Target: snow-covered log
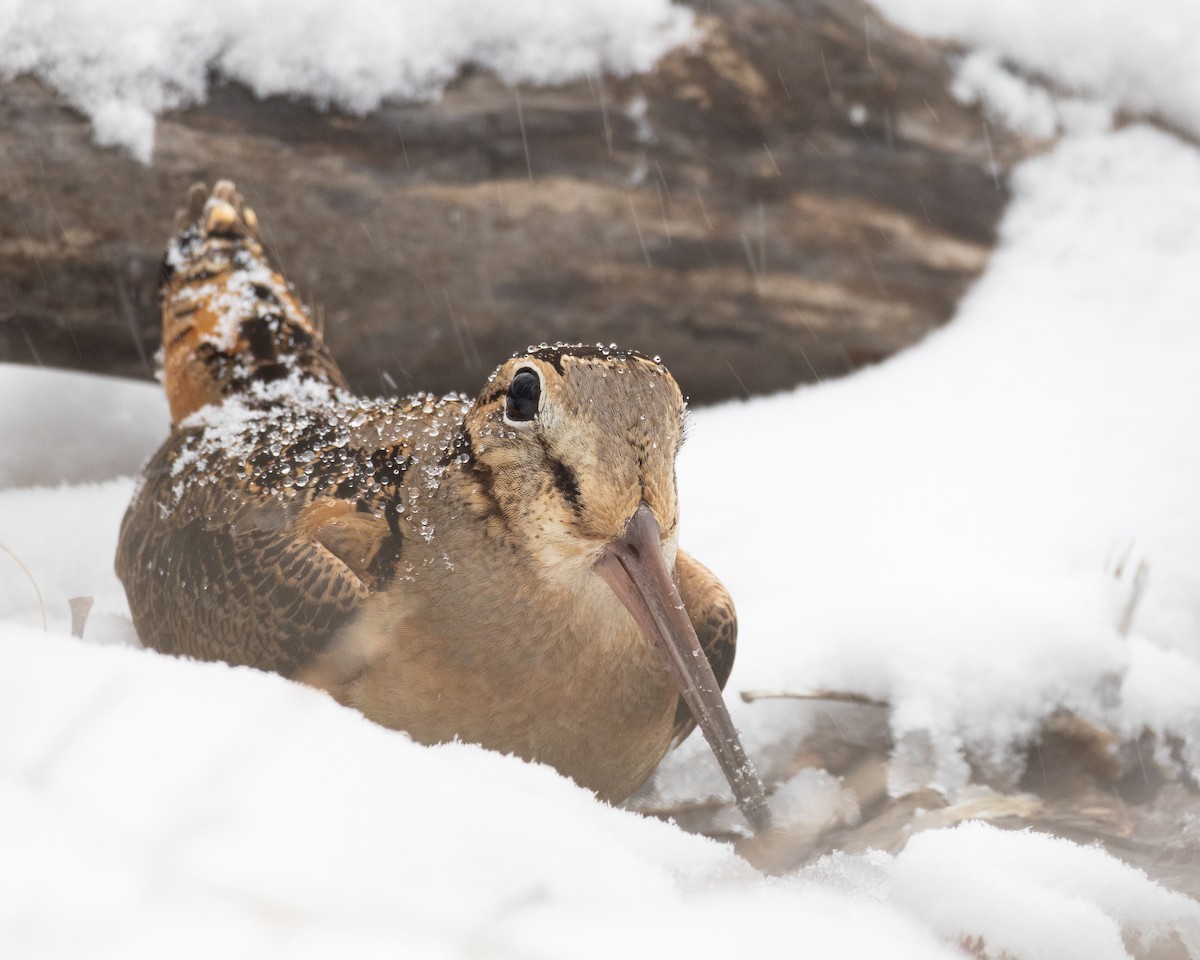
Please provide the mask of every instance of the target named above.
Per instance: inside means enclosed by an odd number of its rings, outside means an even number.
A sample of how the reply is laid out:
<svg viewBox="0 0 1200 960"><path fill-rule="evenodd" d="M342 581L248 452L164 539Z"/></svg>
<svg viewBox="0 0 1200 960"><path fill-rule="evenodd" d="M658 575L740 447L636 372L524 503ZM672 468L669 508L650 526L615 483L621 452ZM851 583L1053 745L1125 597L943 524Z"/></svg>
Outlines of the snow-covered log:
<svg viewBox="0 0 1200 960"><path fill-rule="evenodd" d="M1037 141L994 128L952 95L949 50L897 29L859 0L761 5L720 0L686 9L661 3L589 4L560 20L519 3L498 23L473 23L458 5L393 24L409 7L355 2L328 18L323 4L288 4L287 29L198 19L183 2L118 18L107 5L57 14L65 5L30 6L0 45L0 124L0 358L147 377L158 342L157 267L179 198L192 180L236 179L262 218L268 240L305 299L323 311L330 345L357 390L475 389L480 376L515 349L544 340L614 341L663 356L694 401L764 392L839 374L890 355L948 319L958 297L983 266L1007 197L1004 172ZM238 15L269 20L272 4L259 2Z"/></svg>

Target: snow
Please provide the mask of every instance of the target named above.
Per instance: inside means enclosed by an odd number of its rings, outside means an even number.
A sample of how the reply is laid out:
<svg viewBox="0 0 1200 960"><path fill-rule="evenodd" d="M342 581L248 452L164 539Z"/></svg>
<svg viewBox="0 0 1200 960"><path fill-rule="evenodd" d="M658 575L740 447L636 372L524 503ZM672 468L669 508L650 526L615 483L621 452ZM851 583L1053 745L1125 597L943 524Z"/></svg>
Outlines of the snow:
<svg viewBox="0 0 1200 960"><path fill-rule="evenodd" d="M1127 957L1124 938L1148 947L1169 932L1176 931L1191 957L1200 952L1200 932L1194 900L1166 890L1097 849L1030 832L1007 832L979 823L966 823L957 827L917 834L895 858L880 854L851 857L832 854L801 873L801 877L852 890L866 887L895 905L901 905L949 941L985 943L990 955L1065 960L1107 960Z"/></svg>
<svg viewBox="0 0 1200 960"><path fill-rule="evenodd" d="M1200 284L1200 156L1193 148L1143 126L1074 138L1017 171L1015 201L1001 226L1001 246L950 326L902 356L844 381L698 413L680 462L684 546L716 567L738 604L741 638L736 683L747 689L849 690L890 702L899 755L896 790L928 784L952 792L967 785L962 749L1002 767L1018 764L1015 751L1056 707L1067 707L1104 727L1149 728L1200 743L1200 503L1193 493L1200 470L1200 381L1192 369L1200 350ZM1128 547L1149 565L1148 583L1126 638L1117 627L1131 584L1111 568ZM727 464L761 464L777 497L738 497Z"/></svg>
<svg viewBox="0 0 1200 960"><path fill-rule="evenodd" d="M990 116L1007 128L1041 139L1051 138L1061 132L1103 132L1113 124L1114 106L1089 98L1054 95L1044 87L1010 70L995 52L977 49L963 57L958 64L951 92L964 103L983 105Z"/></svg>
<svg viewBox="0 0 1200 960"><path fill-rule="evenodd" d="M946 942L981 936L1016 958L1122 957L1121 933L1153 940L1175 933L1193 947L1200 942L1200 907L1102 852L1052 838L972 825L920 834L899 854L835 855L781 881L764 878L722 845L602 804L551 770L461 744L424 748L339 706L322 693L253 670L173 659L125 647L104 647L9 624L0 629L0 906L0 950L6 956L161 956L165 943L173 956L339 955L448 957L485 954L554 958L604 958L637 942L639 954L719 957L738 951L769 955L791 942L818 956L854 958L880 954L936 960L960 955ZM89 490L76 488L44 495L87 499Z"/></svg>
<svg viewBox="0 0 1200 960"><path fill-rule="evenodd" d="M896 794L925 785L969 799L971 765L1012 781L1041 722L1065 708L1129 741L1147 731L1179 738L1178 760L1161 747L1158 762L1200 772L1200 387L1194 368L1200 353L1200 150L1142 123L1111 129L1116 108L1157 113L1190 130L1200 123L1196 70L1181 52L1199 24L1193 3L1089 4L990 5L888 0L880 6L904 23L975 43L957 73L959 95L983 100L999 119L1058 143L1017 170L996 253L949 326L906 354L840 381L697 412L679 466L684 546L720 573L738 604L742 639L728 699L751 756L775 779L806 733L811 711L790 701L740 703L738 691L834 689L886 700L891 709L859 708L861 723L889 724L895 745L889 784ZM457 743L429 749L374 725L320 693L257 671L169 658L138 648L112 564L118 525L140 465L166 431L166 405L157 386L0 365L0 733L0 954L5 957L279 955L605 957L621 952L702 957L790 952L832 957L955 957L965 948L1027 960L1124 957L1157 944L1200 954L1200 906L1095 847L973 823L918 832L897 852L835 853L779 879L762 876L731 848L603 803L550 769ZM162 36L188 23L181 6L163 5L108 33L82 4L53 54L147 124L170 97L202 97L205 64L232 72L237 49L287 49L292 28L215 36L202 25L168 70L146 66ZM788 776L771 800L778 819L791 828L857 820L860 811L834 775L810 768ZM704 742L695 736L666 760L644 805L728 794ZM12 69L15 36L33 44L67 7L0 7L0 60ZM306 92L361 109L383 90L369 43L358 87L296 58L323 86ZM518 61L517 29L493 23L442 40L467 47L490 35ZM68 599L83 594L96 599L83 641L69 637ZM613 40L606 16L580 5L560 22ZM587 70L569 45L537 69ZM108 40L124 52L120 77L106 80ZM1011 63L1051 79L1055 93L1010 71ZM652 62L645 45L627 50L631 67ZM313 25L317 7L298 4L297 23ZM379 50L399 43L384 17ZM534 7L506 7L515 24ZM466 17L466 3L435 15Z"/></svg>
<svg viewBox="0 0 1200 960"><path fill-rule="evenodd" d="M131 0L98 4L80 0L8 0L0 5L0 77L31 73L55 89L91 120L99 144L124 146L147 164L153 153L155 118L166 110L204 102L210 73L248 85L257 95L299 95L361 115L387 98L434 99L467 64L493 70L507 83L554 84L605 72L622 75L649 69L663 54L695 37L692 13L665 0L514 0L499 5L482 0L344 0L335 6L318 0L209 0L164 0L150 5Z"/></svg>
<svg viewBox="0 0 1200 960"><path fill-rule="evenodd" d="M1200 75L1195 66L1195 54L1200 38L1200 5L1191 0L1144 0L1133 8L1124 0L1006 0L1002 3L958 0L874 0L874 6L895 23L918 34L962 42L992 58L1009 61L1023 70L1049 79L1066 92L1104 100L1135 114L1161 118L1194 136L1200 135Z"/></svg>
<svg viewBox="0 0 1200 960"><path fill-rule="evenodd" d="M97 376L38 369L0 363L0 489L42 483L93 481L134 474L161 442L171 423L165 399L159 386ZM98 433L95 421L102 415L104 430Z"/></svg>

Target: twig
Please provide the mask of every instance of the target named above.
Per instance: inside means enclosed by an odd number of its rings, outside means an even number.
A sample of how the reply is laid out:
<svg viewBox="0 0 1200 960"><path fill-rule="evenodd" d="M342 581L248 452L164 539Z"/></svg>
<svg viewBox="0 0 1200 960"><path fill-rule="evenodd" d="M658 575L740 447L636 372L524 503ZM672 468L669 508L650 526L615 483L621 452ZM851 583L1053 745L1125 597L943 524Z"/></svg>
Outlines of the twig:
<svg viewBox="0 0 1200 960"><path fill-rule="evenodd" d="M44 631L48 631L45 605L43 599L41 592L36 580L28 568L16 554L11 549L0 543L0 549L9 555L25 574L33 586L39 606Z"/></svg>
<svg viewBox="0 0 1200 960"><path fill-rule="evenodd" d="M753 703L760 700L775 699L791 699L811 701L830 701L882 708L889 708L890 704L886 701L879 700L855 693L832 691L818 691L807 693L787 691L760 691L742 691L740 695L744 703Z"/></svg>
<svg viewBox="0 0 1200 960"><path fill-rule="evenodd" d="M89 614L94 602L94 598L90 596L71 597L68 602L70 607L72 624L71 629L72 636L82 639Z"/></svg>
<svg viewBox="0 0 1200 960"><path fill-rule="evenodd" d="M1136 612L1147 587L1150 567L1148 560L1140 559L1126 580L1126 574L1130 570L1134 549L1134 542L1130 541L1123 552L1115 559L1110 555L1107 565L1114 580L1122 586L1128 585L1128 593L1118 613L1115 626L1120 637L1125 638L1129 635Z"/></svg>
<svg viewBox="0 0 1200 960"><path fill-rule="evenodd" d="M1144 560L1139 562L1134 572L1126 605L1122 611L1117 624L1119 634L1123 639L1129 635L1137 608L1145 592L1147 586L1149 573L1149 563Z"/></svg>

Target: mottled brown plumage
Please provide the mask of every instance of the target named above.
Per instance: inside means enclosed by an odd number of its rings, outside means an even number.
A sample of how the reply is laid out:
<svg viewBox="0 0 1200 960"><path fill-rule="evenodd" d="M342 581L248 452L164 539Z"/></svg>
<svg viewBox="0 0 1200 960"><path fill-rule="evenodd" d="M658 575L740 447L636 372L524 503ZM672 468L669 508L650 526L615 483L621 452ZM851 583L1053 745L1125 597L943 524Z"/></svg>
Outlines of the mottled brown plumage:
<svg viewBox="0 0 1200 960"><path fill-rule="evenodd" d="M473 401L458 395L369 401L348 394L336 365L288 285L266 261L252 217L230 183L221 183L210 196L196 187L169 248L163 293L165 382L174 421L170 437L151 461L123 523L116 562L142 642L164 652L255 666L314 683L376 720L431 743L458 738L552 764L609 800L621 800L644 782L673 741L688 734L695 722L661 653L648 638L673 614L639 598L641 556L649 543L659 570L671 570L694 630L722 687L732 666L737 626L730 597L715 576L677 548L678 515L673 462L683 437L684 401L674 380L658 361L613 348L541 346L504 362Z"/></svg>

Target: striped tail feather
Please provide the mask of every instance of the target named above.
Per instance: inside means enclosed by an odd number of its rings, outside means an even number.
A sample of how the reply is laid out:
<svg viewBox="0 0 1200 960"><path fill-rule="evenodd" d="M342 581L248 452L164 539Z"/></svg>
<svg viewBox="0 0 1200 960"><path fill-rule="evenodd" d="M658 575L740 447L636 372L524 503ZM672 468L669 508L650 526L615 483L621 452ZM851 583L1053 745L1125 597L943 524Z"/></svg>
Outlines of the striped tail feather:
<svg viewBox="0 0 1200 960"><path fill-rule="evenodd" d="M161 296L164 382L174 425L202 408L260 384L295 376L345 389L345 380L309 316L282 275L272 267L261 242L256 216L230 181L221 180L210 193L202 183L190 188L187 208L178 214L175 233L168 245Z"/></svg>

